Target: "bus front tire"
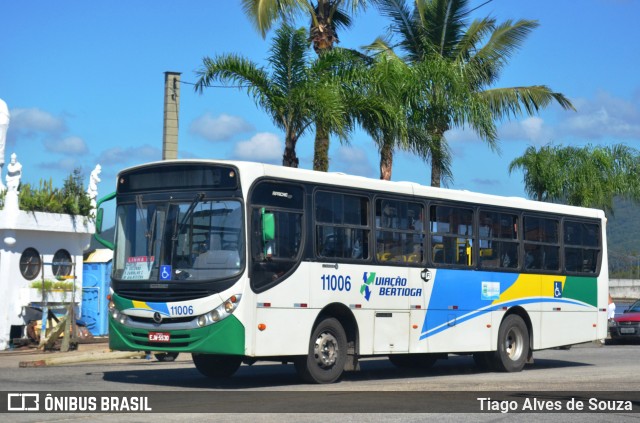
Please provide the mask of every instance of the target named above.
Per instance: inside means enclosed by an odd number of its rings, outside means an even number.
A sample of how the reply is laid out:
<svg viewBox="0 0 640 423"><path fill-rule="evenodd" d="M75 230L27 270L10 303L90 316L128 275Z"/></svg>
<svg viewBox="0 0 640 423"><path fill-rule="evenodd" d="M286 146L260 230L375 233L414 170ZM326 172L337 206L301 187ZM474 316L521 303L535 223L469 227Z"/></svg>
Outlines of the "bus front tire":
<svg viewBox="0 0 640 423"><path fill-rule="evenodd" d="M495 353L495 360L494 362L496 370L507 372L518 372L523 369L529 355L530 341L527 326L521 317L515 314L511 314L505 318L500 327L498 335L498 347Z"/></svg>
<svg viewBox="0 0 640 423"><path fill-rule="evenodd" d="M197 370L203 375L210 378L227 378L232 376L239 368L242 362L242 357L233 355L198 354L193 353L192 356L193 361Z"/></svg>
<svg viewBox="0 0 640 423"><path fill-rule="evenodd" d="M347 340L345 332L342 326L338 320L334 318L328 318L321 321L314 330L310 339L309 346L309 352L307 356L297 358L294 362L297 373L302 380L308 383L314 383L321 384L332 383L339 379L343 372L346 363L347 355Z"/></svg>

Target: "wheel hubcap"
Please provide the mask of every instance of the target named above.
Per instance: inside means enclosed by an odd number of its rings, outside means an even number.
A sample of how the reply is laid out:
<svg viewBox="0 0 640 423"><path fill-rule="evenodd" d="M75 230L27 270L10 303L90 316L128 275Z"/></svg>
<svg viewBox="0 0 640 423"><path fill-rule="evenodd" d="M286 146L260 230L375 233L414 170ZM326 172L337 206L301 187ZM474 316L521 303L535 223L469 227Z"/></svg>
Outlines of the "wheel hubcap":
<svg viewBox="0 0 640 423"><path fill-rule="evenodd" d="M522 334L519 330L511 329L507 334L505 338L505 351L508 357L512 360L518 360L521 356L523 352L523 348L524 342Z"/></svg>
<svg viewBox="0 0 640 423"><path fill-rule="evenodd" d="M339 351L337 339L331 333L322 333L316 340L314 347L314 356L317 363L320 367L328 368L334 365L337 359Z"/></svg>

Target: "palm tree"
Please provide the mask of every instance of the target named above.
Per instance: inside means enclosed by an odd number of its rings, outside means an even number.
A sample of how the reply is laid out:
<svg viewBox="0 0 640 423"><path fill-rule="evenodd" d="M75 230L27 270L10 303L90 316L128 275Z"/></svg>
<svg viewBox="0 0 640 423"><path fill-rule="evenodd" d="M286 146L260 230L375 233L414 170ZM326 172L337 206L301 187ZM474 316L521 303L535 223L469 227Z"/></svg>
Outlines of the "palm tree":
<svg viewBox="0 0 640 423"><path fill-rule="evenodd" d="M408 90L410 86L407 82L411 76L410 70L403 61L389 54L382 54L375 57L366 56L349 50L346 58L342 59L334 77L341 83L347 114L353 120L353 124L359 124L365 132L369 134L378 147L380 155L380 179L390 180L391 175L394 149L399 148L409 150L407 128L406 105L410 94Z"/></svg>
<svg viewBox="0 0 640 423"><path fill-rule="evenodd" d="M492 18L476 19L467 26L466 19L469 15L468 0L416 0L413 10L409 9L405 0L378 0L381 13L393 21L392 31L399 39L398 46L405 55L404 60L411 64L419 64L437 61L445 61L451 64L447 72L439 75L437 83L425 75L426 107L422 110L425 134L422 138L427 141L424 150L436 149L423 155L431 159L431 186L441 186L442 170L449 154L445 134L450 128L468 125L493 149L497 150L497 137L494 125L490 121L534 114L555 100L562 108L573 110L573 106L565 96L542 85L505 88L492 88L509 59L520 47L530 32L538 26L537 22L529 20L509 21L499 24ZM474 104L461 103L467 110L458 109L447 101L448 97L470 101ZM458 94L451 96L447 93L449 85L458 87ZM446 70L445 66L439 65L439 69ZM428 92L434 90L441 92Z"/></svg>
<svg viewBox="0 0 640 423"><path fill-rule="evenodd" d="M638 151L624 145L604 146L567 147L546 145L537 149L532 146L528 147L523 155L510 162L509 172L519 169L523 170L526 194L540 201L559 202L576 206L601 208L609 212L613 212L613 199L617 196L640 201L640 155Z"/></svg>
<svg viewBox="0 0 640 423"><path fill-rule="evenodd" d="M311 17L310 34L310 39L316 52L320 56L330 50L339 42L337 29L349 27L352 23L347 10L354 14L360 9L366 6L366 0L318 0L314 2L307 0L242 0L243 8L246 14L252 21L264 38L274 23L279 21L286 22L301 12ZM319 120L316 124L316 134L314 146L314 155L313 166L315 170L327 171L329 165L328 154L330 129Z"/></svg>
<svg viewBox="0 0 640 423"><path fill-rule="evenodd" d="M253 97L257 105L270 114L275 125L285 132L285 147L283 157L283 166L298 167L299 160L296 154L296 143L315 121L319 121L343 136L346 127L343 104L336 86L319 80L315 69L308 56L309 45L307 33L304 29L296 30L285 24L276 33L268 60L269 64L272 69L271 73L245 58L232 54L222 55L214 58L204 57L202 68L196 72L200 76L195 86L196 91L201 92L215 82L230 83L246 89L248 94Z"/></svg>
<svg viewBox="0 0 640 423"><path fill-rule="evenodd" d="M529 197L541 201L552 201L562 196L563 188L566 184L566 175L565 170L568 165L565 155L559 146L546 145L537 149L533 146L529 146L523 155L513 160L509 166L509 175L516 169L521 169L524 174L524 179L525 191Z"/></svg>

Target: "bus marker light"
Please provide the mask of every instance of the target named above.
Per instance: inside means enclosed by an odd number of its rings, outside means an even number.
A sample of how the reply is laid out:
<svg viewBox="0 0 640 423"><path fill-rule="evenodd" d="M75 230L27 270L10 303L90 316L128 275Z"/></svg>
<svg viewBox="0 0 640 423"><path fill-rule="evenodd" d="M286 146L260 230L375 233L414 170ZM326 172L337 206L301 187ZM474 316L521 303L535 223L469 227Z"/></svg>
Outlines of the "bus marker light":
<svg viewBox="0 0 640 423"><path fill-rule="evenodd" d="M505 311L509 308L505 306L504 306L503 305L502 310L506 310Z"/></svg>
<svg viewBox="0 0 640 423"><path fill-rule="evenodd" d="M486 326L487 328L491 328L493 326L491 324L487 324Z"/></svg>
<svg viewBox="0 0 640 423"><path fill-rule="evenodd" d="M308 306L308 304L304 303L294 303L294 307L297 308L307 308Z"/></svg>
<svg viewBox="0 0 640 423"><path fill-rule="evenodd" d="M350 306L349 307L353 309L361 309L362 307L362 305L360 304L350 304Z"/></svg>
<svg viewBox="0 0 640 423"><path fill-rule="evenodd" d="M597 324L595 323L591 325L593 326L592 327L596 328L597 326Z"/></svg>
<svg viewBox="0 0 640 423"><path fill-rule="evenodd" d="M264 323L260 323L259 325L258 323L258 328L260 331L264 331L266 329L266 325Z"/></svg>
<svg viewBox="0 0 640 423"><path fill-rule="evenodd" d="M417 310L421 309L421 305L413 305L412 304L411 309L419 309Z"/></svg>
<svg viewBox="0 0 640 423"><path fill-rule="evenodd" d="M271 303L257 303L257 307L260 308L267 308L271 307Z"/></svg>
<svg viewBox="0 0 640 423"><path fill-rule="evenodd" d="M413 324L412 328L413 326L413 329L417 329L418 327L418 325L417 324Z"/></svg>
<svg viewBox="0 0 640 423"><path fill-rule="evenodd" d="M458 306L456 305L451 306L447 307L451 310L458 310Z"/></svg>
<svg viewBox="0 0 640 423"><path fill-rule="evenodd" d="M561 308L559 307L555 307L557 308L553 308L553 311L561 311Z"/></svg>

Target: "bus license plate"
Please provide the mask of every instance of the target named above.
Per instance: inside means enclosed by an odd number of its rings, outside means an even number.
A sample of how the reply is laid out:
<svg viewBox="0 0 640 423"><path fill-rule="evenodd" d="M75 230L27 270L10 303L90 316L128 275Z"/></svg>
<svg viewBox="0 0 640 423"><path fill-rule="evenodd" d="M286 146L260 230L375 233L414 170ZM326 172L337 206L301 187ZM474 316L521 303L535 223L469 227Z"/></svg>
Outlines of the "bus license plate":
<svg viewBox="0 0 640 423"><path fill-rule="evenodd" d="M165 332L149 332L148 335L148 340L151 342L170 342L170 334Z"/></svg>
<svg viewBox="0 0 640 423"><path fill-rule="evenodd" d="M634 334L635 332L635 328L620 328L620 333L625 334Z"/></svg>

